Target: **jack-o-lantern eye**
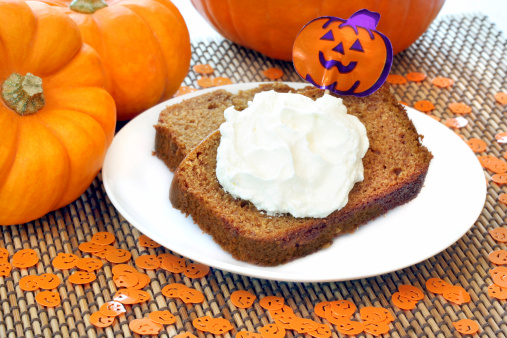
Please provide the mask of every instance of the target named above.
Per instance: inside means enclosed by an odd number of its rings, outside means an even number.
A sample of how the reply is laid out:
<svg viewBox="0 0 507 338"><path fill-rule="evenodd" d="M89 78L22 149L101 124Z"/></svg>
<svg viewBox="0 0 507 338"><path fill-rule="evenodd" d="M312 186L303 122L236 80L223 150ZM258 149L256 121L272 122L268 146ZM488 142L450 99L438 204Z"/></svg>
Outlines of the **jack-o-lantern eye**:
<svg viewBox="0 0 507 338"><path fill-rule="evenodd" d="M349 49L353 51L363 52L364 54L364 50L358 38Z"/></svg>
<svg viewBox="0 0 507 338"><path fill-rule="evenodd" d="M334 35L332 31L333 30L330 30L324 34L320 39L320 40L331 41L335 41Z"/></svg>
<svg viewBox="0 0 507 338"><path fill-rule="evenodd" d="M343 55L345 54L343 44L341 41L337 46L335 46L332 50L339 53Z"/></svg>

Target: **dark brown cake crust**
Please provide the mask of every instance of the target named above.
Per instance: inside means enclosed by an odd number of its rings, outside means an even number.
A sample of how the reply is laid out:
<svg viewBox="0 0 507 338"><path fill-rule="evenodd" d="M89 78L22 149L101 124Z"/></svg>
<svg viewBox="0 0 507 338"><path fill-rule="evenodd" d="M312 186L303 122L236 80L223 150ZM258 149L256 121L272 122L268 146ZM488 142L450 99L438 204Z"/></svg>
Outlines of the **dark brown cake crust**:
<svg viewBox="0 0 507 338"><path fill-rule="evenodd" d="M216 178L216 150L220 141L219 131L212 134L195 148L182 162L175 173L170 192L170 200L174 207L188 215L225 250L231 253L236 259L260 265L274 266L314 252L330 244L335 236L352 232L359 226L416 197L422 187L432 156L425 147L420 144L420 138L403 108L391 95L388 87L384 86L378 91L367 98L343 97L344 102L350 114L355 115L365 124L370 142L370 146L363 160L365 170L364 181L357 183L349 195L349 201L345 207L324 218L295 218L289 215L269 216L255 208L250 202L234 198L222 189ZM308 88L299 92L315 99L323 94L321 90Z"/></svg>

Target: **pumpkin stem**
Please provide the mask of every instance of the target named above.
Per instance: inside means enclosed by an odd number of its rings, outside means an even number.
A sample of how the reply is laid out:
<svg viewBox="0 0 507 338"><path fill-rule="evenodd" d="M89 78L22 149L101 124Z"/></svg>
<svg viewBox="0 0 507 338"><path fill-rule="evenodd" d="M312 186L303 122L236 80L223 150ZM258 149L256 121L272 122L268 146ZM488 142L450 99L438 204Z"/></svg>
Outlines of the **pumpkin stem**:
<svg viewBox="0 0 507 338"><path fill-rule="evenodd" d="M108 6L106 2L103 0L74 0L70 3L69 7L73 10L80 13L88 14L92 14L96 11L100 9Z"/></svg>
<svg viewBox="0 0 507 338"><path fill-rule="evenodd" d="M23 76L17 73L13 73L3 82L1 95L7 106L18 113L20 116L33 114L44 107L45 102L42 85L42 79L28 72L25 76Z"/></svg>

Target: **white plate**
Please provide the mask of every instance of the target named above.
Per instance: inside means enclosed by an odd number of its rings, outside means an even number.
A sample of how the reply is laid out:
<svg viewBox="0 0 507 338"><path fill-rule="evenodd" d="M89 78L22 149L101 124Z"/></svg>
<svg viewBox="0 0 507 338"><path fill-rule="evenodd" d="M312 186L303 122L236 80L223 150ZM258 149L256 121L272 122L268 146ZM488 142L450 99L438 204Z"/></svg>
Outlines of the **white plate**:
<svg viewBox="0 0 507 338"><path fill-rule="evenodd" d="M375 276L411 266L435 255L456 242L474 223L482 211L486 195L486 186L484 173L475 155L459 137L442 124L419 112L409 108L408 113L419 133L424 135L423 143L434 154L424 186L417 198L360 227L355 233L338 237L330 247L289 263L275 267L260 267L235 260L195 225L190 217L186 218L170 204L168 197L170 185L173 175L160 159L153 155L155 132L154 126L157 122L160 112L164 107L217 88L211 88L169 100L148 110L125 125L115 137L106 157L102 172L105 189L112 203L129 222L143 233L168 248L190 259L224 270L254 277L284 281L309 282L341 281ZM224 86L231 92L256 86L256 83ZM294 87L302 87L305 83L288 83Z"/></svg>

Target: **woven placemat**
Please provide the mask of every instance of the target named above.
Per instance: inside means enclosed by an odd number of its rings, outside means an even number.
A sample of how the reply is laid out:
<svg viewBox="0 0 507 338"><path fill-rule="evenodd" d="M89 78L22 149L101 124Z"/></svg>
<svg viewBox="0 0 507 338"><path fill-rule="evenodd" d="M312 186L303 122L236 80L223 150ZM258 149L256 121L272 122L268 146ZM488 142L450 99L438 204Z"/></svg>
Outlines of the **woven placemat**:
<svg viewBox="0 0 507 338"><path fill-rule="evenodd" d="M232 337L240 330L255 331L273 320L257 303L247 310L235 308L230 301L230 294L239 289L249 290L261 298L266 295L280 295L298 316L320 321L313 310L316 303L327 300L349 299L359 307L380 306L388 308L395 318L386 337L461 337L451 323L463 318L475 319L481 327L477 337L507 337L507 303L488 297L487 288L492 281L487 272L492 266L487 257L494 249L506 249L505 245L496 243L487 232L492 229L504 226L506 206L498 202L498 195L507 191L507 187L489 183L484 210L475 224L459 241L441 253L417 265L391 273L367 279L330 283L287 283L251 278L213 269L207 277L200 279L189 279L182 274L173 274L161 269L146 272L152 281L145 289L151 296L151 301L127 307L127 312L117 318L113 325L102 330L90 324L90 316L105 302L111 300L116 290L109 262L97 272L97 281L80 286L69 284L68 275L74 271L53 269L51 260L62 252L83 255L78 249L79 244L90 240L97 231L108 231L116 235L116 246L130 251L134 259L142 254L171 252L165 248L147 249L138 245L139 232L121 216L107 198L99 175L88 190L76 201L35 221L26 224L2 228L0 243L11 255L22 248L34 248L41 261L30 269L13 269L9 277L0 277L0 337L134 337L128 326L131 320L144 317L154 310L169 310L177 317L177 323L164 327L158 337L170 337L188 330L200 337L212 336L198 331L192 326L191 320L205 315L227 318L235 328L223 337ZM434 22L424 36L408 49L395 57L392 73L403 75L412 71L424 72L428 77L445 76L455 80L455 86L440 90L427 80L393 87L395 97L410 104L423 99L433 102L437 109L432 113L444 120L454 116L446 106L452 102L464 102L474 109L466 118L470 123L459 132L466 138L479 137L488 144L487 153L501 158L507 147L496 142L494 136L498 131L507 131L503 117L507 108L495 102L494 93L507 90L507 43L492 23L482 16L451 16ZM209 63L215 68L215 74L228 77L234 82L268 81L260 72L272 66L285 70L283 81L301 81L294 71L291 63L272 60L260 54L222 40L194 42L192 64ZM61 306L46 309L35 302L35 292L21 290L18 283L23 276L40 274L53 271L63 281L57 289L62 299ZM471 294L471 302L456 306L439 296L426 291L425 281L432 277L441 278L452 284L463 286ZM400 284L412 284L425 290L425 297L414 310L404 311L391 304L391 297ZM201 304L190 305L161 295L161 290L166 284L180 282L204 292L206 300ZM191 70L184 83L195 87L198 76ZM289 329L287 337L302 336ZM343 337L337 331L333 329L333 337ZM486 178L490 181L490 173L486 171ZM365 333L357 337L371 337Z"/></svg>

